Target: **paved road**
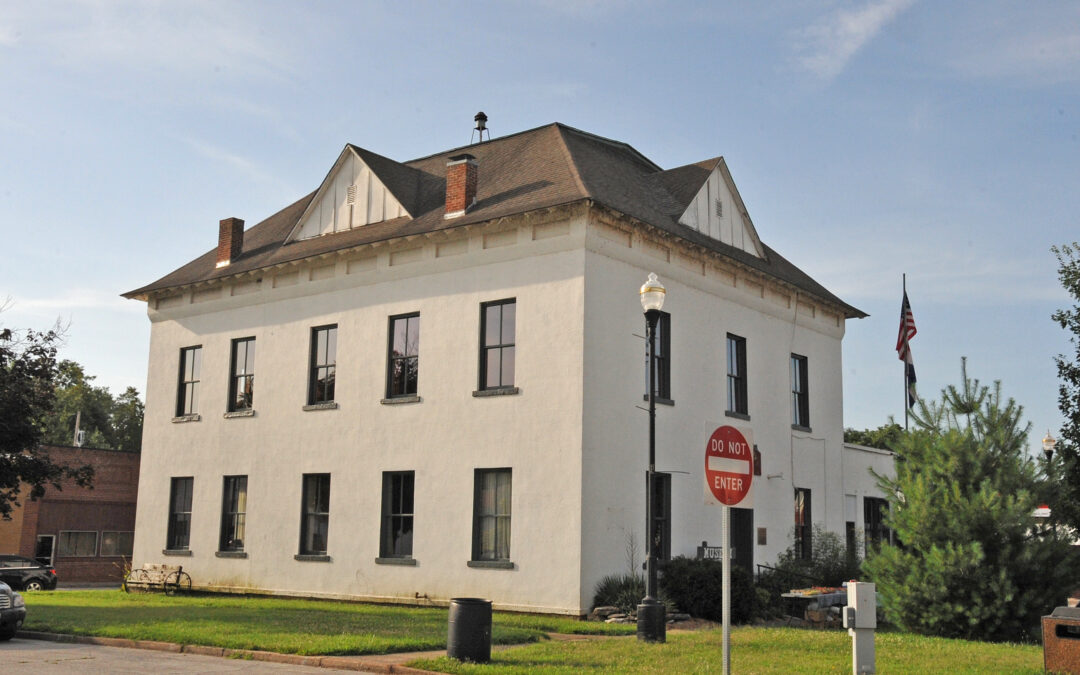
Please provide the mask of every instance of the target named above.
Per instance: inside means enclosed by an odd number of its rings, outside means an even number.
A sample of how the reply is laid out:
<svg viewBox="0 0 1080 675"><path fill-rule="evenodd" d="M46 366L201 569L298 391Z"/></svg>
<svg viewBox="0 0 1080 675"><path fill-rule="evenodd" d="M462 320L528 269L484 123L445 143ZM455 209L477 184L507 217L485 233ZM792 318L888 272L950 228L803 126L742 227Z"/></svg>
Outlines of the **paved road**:
<svg viewBox="0 0 1080 675"><path fill-rule="evenodd" d="M6 675L70 673L78 672L82 675L104 673L152 673L159 675L198 673L305 673L328 675L337 671L321 668L195 655L92 645L70 644L16 638L7 642L0 642L0 672Z"/></svg>

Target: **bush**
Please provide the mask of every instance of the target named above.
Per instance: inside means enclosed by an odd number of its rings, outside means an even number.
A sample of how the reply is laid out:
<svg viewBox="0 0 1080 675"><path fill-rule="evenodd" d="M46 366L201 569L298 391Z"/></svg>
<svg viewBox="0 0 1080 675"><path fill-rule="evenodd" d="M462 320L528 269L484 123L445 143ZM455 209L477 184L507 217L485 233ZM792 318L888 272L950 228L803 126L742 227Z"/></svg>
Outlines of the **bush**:
<svg viewBox="0 0 1080 675"><path fill-rule="evenodd" d="M817 586L839 587L845 581L861 578L860 561L857 555L850 555L840 537L835 533L823 529L818 525L814 525L810 560L796 557L793 545L779 556L774 569L763 572L756 581L757 588L763 592L759 598L759 610L766 615L778 615L784 607L780 594L798 588ZM860 547L860 542L856 541L856 552Z"/></svg>
<svg viewBox="0 0 1080 675"><path fill-rule="evenodd" d="M719 562L707 560L697 560L680 556L664 563L661 590L677 607L695 617L718 621L722 620L722 567ZM757 596L751 574L741 567L731 566L731 619L733 623L745 623L754 617L757 604Z"/></svg>
<svg viewBox="0 0 1080 675"><path fill-rule="evenodd" d="M598 584L594 595L593 606L613 606L628 614L636 611L637 606L645 595L645 579L639 575L623 573L605 576Z"/></svg>

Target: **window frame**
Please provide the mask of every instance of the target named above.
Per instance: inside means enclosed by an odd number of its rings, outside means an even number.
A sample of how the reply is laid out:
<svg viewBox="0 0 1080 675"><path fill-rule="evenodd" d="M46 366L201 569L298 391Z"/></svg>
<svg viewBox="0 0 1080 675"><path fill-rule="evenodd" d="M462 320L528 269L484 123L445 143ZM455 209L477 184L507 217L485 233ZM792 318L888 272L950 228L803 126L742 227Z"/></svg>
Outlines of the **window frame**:
<svg viewBox="0 0 1080 675"><path fill-rule="evenodd" d="M170 478L169 514L168 518L166 550L175 551L185 551L190 550L191 521L193 497L193 477L174 477ZM177 487L186 483L186 504L181 504L187 510L177 509ZM185 526L182 533L177 530L182 522Z"/></svg>
<svg viewBox="0 0 1080 675"><path fill-rule="evenodd" d="M516 297L480 303L479 353L478 384L478 391L507 390L515 388L516 367ZM497 343L488 343L487 337L488 327L488 310L495 307L499 307L499 335ZM497 350L499 355L499 371L498 384L492 385L488 383L489 376L488 353ZM514 320L512 325L513 335L508 343L503 332L505 307L511 304L514 308ZM508 383L505 376L504 367L506 361L506 355L508 351L511 356L511 370Z"/></svg>
<svg viewBox="0 0 1080 675"><path fill-rule="evenodd" d="M131 558L133 554L133 531L110 530L108 531L101 531L99 541L99 557L112 557ZM117 548L118 552L112 553L106 553L105 547L107 535L116 535ZM120 543L126 538L128 546L124 548Z"/></svg>
<svg viewBox="0 0 1080 675"><path fill-rule="evenodd" d="M864 552L865 556L871 555L878 550L883 543L893 543L893 531L885 525L885 518L890 511L890 505L888 500L882 497L864 496L864 526L863 530L864 536Z"/></svg>
<svg viewBox="0 0 1080 675"><path fill-rule="evenodd" d="M326 556L328 549L328 529L330 510L330 501L331 473L304 473L302 477L302 493L299 556ZM322 528L325 540L321 550L315 548L313 540L311 546L306 545L311 533L311 522L321 522L325 523ZM318 491L314 500L316 509L308 511L309 491L313 488ZM325 492L326 511L318 511L323 496ZM320 483L325 479L325 487Z"/></svg>
<svg viewBox="0 0 1080 675"><path fill-rule="evenodd" d="M731 333L727 333L726 343L727 351L727 385L728 395L727 412L742 415L749 415L748 408L748 386L746 370L747 364L746 339L742 337Z"/></svg>
<svg viewBox="0 0 1080 675"><path fill-rule="evenodd" d="M231 340L231 350L228 403L227 408L228 412L239 412L253 410L253 387L256 337L239 338ZM239 384L241 380L245 381L243 390L246 400L243 405L238 402L238 395L241 391ZM244 348L244 357L243 364L240 363L239 356L241 344ZM241 367L244 372L237 372Z"/></svg>
<svg viewBox="0 0 1080 675"><path fill-rule="evenodd" d="M380 526L380 558L387 559L391 558L412 559L415 527L415 471L385 471L382 475L382 506ZM399 531L398 522L403 525L407 522L408 528L406 540L401 548L406 550L398 550L398 536L405 536L406 533ZM400 499L395 499L398 495L395 484L395 480L401 480ZM404 487L407 481L408 487Z"/></svg>
<svg viewBox="0 0 1080 675"><path fill-rule="evenodd" d="M414 397L418 395L418 356L419 350L420 312L412 312L390 316L388 322L388 334L386 384L386 398L390 399ZM396 327L399 322L404 322L405 340L405 354L398 354L395 350ZM412 368L413 375L410 389L410 379L408 373L404 373L402 381L395 377L395 369L398 363L404 363L403 368ZM415 353L410 353L410 338L413 318L415 321L416 342L413 346ZM396 389L400 382L401 390Z"/></svg>
<svg viewBox="0 0 1080 675"><path fill-rule="evenodd" d="M792 413L792 427L800 429L810 429L808 357L792 353L790 359L790 382Z"/></svg>
<svg viewBox="0 0 1080 675"><path fill-rule="evenodd" d="M247 487L248 475L225 475L222 482L221 525L219 535L219 541L218 552L241 552L245 550L247 501L248 495Z"/></svg>
<svg viewBox="0 0 1080 675"><path fill-rule="evenodd" d="M512 509L512 469L508 467L474 470L474 488L472 562L483 563L509 563L511 559ZM495 476L495 493L492 499L493 508L490 514L483 509L484 493L484 478L489 475ZM502 475L508 476L506 487L508 493L502 501L507 505L507 510L504 514L498 511L500 502L498 477ZM494 518L494 524L491 549L485 549L483 537L485 519ZM499 541L500 535L505 529L505 551L500 551Z"/></svg>
<svg viewBox="0 0 1080 675"><path fill-rule="evenodd" d="M308 405L317 405L334 403L336 399L336 355L338 324L327 324L319 326L312 327L310 333L310 344L308 378ZM326 361L320 362L318 358L319 342L321 333L326 333ZM319 379L320 371L324 371L328 374L323 380ZM319 385L320 381L324 383L321 398ZM325 383L329 379L329 387Z"/></svg>
<svg viewBox="0 0 1080 675"><path fill-rule="evenodd" d="M808 560L812 559L813 546L812 489L794 487L794 533L793 550L796 559Z"/></svg>
<svg viewBox="0 0 1080 675"><path fill-rule="evenodd" d="M57 548L57 557L70 558L85 558L98 557L99 545L99 534L97 531L75 530L60 530L58 533ZM64 552L65 536L66 534L70 544L71 535L92 535L93 539L92 553L78 553L80 546L76 541L75 552Z"/></svg>
<svg viewBox="0 0 1080 675"><path fill-rule="evenodd" d="M176 417L183 417L198 414L198 395L201 381L202 345L194 345L180 348L180 356L178 374L178 384L176 406ZM189 380L187 369L189 362L192 366Z"/></svg>

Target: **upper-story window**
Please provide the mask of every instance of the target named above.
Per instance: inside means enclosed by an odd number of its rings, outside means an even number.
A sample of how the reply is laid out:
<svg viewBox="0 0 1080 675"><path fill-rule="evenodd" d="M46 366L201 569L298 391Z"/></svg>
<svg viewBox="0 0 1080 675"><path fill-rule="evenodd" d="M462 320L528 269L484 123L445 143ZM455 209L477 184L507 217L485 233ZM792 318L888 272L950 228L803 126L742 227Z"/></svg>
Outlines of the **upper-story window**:
<svg viewBox="0 0 1080 675"><path fill-rule="evenodd" d="M480 390L508 388L514 387L515 368L516 315L516 299L512 298L481 304L480 383Z"/></svg>
<svg viewBox="0 0 1080 675"><path fill-rule="evenodd" d="M653 355L656 363L654 392L657 399L669 402L671 398L670 319L670 314L661 311L653 335ZM649 368L648 360L646 357L646 397L648 396Z"/></svg>
<svg viewBox="0 0 1080 675"><path fill-rule="evenodd" d="M744 415L748 414L746 363L746 339L729 333L727 337L727 374L728 404L727 411Z"/></svg>
<svg viewBox="0 0 1080 675"><path fill-rule="evenodd" d="M311 339L308 404L329 403L335 400L336 355L337 325L330 325L313 328L311 332Z"/></svg>
<svg viewBox="0 0 1080 675"><path fill-rule="evenodd" d="M254 366L255 358L255 337L236 339L232 341L231 370L229 400L228 408L230 412L251 410L253 405Z"/></svg>
<svg viewBox="0 0 1080 675"><path fill-rule="evenodd" d="M797 427L810 428L808 388L808 357L792 354L790 362L791 378L792 425Z"/></svg>
<svg viewBox="0 0 1080 675"><path fill-rule="evenodd" d="M177 417L196 414L198 410L198 402L201 366L201 346L193 346L180 349L179 378L179 383L176 410Z"/></svg>
<svg viewBox="0 0 1080 675"><path fill-rule="evenodd" d="M418 351L420 331L420 317L418 313L390 317L389 328L389 339L387 363L387 383L386 392L387 398L397 398L416 395L418 390Z"/></svg>

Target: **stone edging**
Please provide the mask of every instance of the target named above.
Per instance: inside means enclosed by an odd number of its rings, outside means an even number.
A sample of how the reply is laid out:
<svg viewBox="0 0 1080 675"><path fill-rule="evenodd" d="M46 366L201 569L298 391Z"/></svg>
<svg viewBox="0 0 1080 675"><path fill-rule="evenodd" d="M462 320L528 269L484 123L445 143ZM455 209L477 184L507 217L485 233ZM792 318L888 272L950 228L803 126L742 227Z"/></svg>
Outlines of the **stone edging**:
<svg viewBox="0 0 1080 675"><path fill-rule="evenodd" d="M184 645L166 642L61 634L21 630L16 635L20 638L66 643L87 644L113 647L130 648L228 658L239 658L247 660L365 672L419 674L430 672L396 664L365 662L363 656L306 656L254 650L236 649L198 645Z"/></svg>

